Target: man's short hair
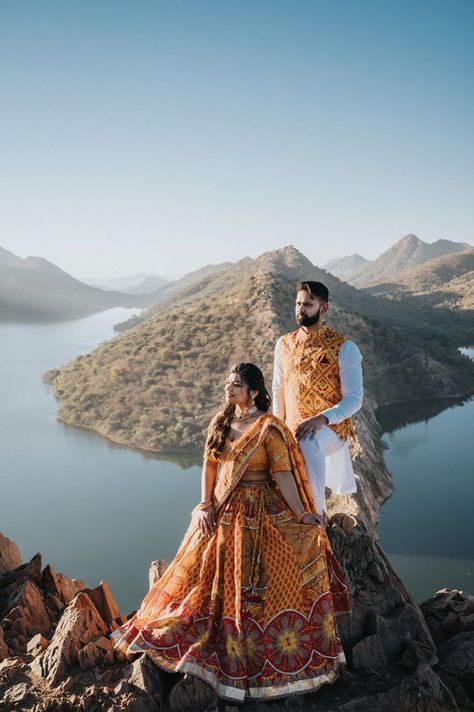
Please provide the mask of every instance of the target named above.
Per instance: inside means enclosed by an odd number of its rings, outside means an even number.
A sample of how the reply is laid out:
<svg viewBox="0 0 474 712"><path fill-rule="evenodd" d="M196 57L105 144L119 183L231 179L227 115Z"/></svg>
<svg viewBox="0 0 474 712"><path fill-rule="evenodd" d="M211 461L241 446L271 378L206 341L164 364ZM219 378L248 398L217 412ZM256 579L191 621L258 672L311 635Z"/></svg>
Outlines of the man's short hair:
<svg viewBox="0 0 474 712"><path fill-rule="evenodd" d="M302 290L307 292L315 299L319 299L322 301L327 303L329 300L329 293L327 287L323 284L319 282L315 281L303 281L297 284L297 292Z"/></svg>

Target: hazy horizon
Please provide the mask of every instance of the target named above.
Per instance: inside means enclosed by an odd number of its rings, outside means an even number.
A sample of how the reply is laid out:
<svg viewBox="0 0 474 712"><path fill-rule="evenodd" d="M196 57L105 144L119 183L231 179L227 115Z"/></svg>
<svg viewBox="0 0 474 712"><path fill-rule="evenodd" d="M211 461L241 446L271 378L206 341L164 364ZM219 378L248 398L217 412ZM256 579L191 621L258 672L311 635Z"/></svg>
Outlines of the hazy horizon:
<svg viewBox="0 0 474 712"><path fill-rule="evenodd" d="M141 270L137 272L127 272L112 274L107 273L94 275L95 276L80 274L76 274L75 272L66 270L71 276L79 280L90 281L99 280L97 281L118 280L133 276L144 276L155 275L170 281L178 280L187 273L164 274L156 272L150 267L148 272ZM213 264L218 264L215 262L210 262L212 263L199 264L188 271L191 272ZM29 257L44 257L44 255L21 255L15 252L16 256L24 258ZM243 255L242 258L248 257L259 257L263 252L258 252L254 255ZM60 264L51 260L50 261L61 269L65 268ZM334 259L335 259L350 255L335 255ZM316 267L323 267L325 263L320 264L314 263ZM280 247L286 247L291 245L283 245ZM373 259L377 258L380 255L377 254ZM387 248L391 247L393 245L388 245ZM304 254L303 250L298 250ZM333 258L329 258L326 262L327 262ZM0 244L0 248L4 247ZM236 261L242 257L240 257L235 260ZM14 252L11 249L10 252ZM309 255L304 256L309 257ZM361 256L366 257L366 255Z"/></svg>
<svg viewBox="0 0 474 712"><path fill-rule="evenodd" d="M112 278L135 273L185 274L207 264L235 260L292 244L320 267L331 259L356 252L372 260L410 231L429 243L439 239L473 243L474 219L471 205L474 185L473 113L474 3L419 0L413 3L287 1L229 4L205 0L198 4L137 0L66 3L57 0L0 2L0 85L3 101L0 129L2 152L0 207L0 245L22 257L38 254L78 278Z"/></svg>

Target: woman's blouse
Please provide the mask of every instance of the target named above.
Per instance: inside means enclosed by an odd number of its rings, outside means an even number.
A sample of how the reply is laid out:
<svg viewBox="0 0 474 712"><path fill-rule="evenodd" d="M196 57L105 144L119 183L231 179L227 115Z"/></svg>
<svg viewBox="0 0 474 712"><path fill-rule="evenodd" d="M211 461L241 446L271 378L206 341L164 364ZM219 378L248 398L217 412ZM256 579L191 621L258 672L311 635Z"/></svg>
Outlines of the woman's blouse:
<svg viewBox="0 0 474 712"><path fill-rule="evenodd" d="M252 471L268 471L273 475L276 473L284 471L291 471L291 467L287 445L280 432L274 428L271 427L249 461L247 466L247 470ZM221 456L218 460L209 454L206 455L208 460L215 462L221 462L225 460L230 453L232 448L232 441L227 437L222 451Z"/></svg>

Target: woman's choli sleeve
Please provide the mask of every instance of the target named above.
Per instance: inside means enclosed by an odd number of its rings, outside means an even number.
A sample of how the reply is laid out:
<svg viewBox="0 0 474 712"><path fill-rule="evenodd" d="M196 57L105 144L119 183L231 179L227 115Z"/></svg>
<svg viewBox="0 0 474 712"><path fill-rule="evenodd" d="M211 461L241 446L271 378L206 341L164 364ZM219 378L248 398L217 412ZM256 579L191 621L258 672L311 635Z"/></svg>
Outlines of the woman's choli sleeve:
<svg viewBox="0 0 474 712"><path fill-rule="evenodd" d="M276 428L271 427L269 432L265 440L265 444L269 465L270 474L273 475L277 473L287 471L291 473L292 469L287 445L281 433Z"/></svg>
<svg viewBox="0 0 474 712"><path fill-rule="evenodd" d="M206 459L210 462L219 464L220 460L212 455L207 446L207 441L212 432L215 420L215 416L210 422L207 429L206 441L206 445L204 449L204 459Z"/></svg>

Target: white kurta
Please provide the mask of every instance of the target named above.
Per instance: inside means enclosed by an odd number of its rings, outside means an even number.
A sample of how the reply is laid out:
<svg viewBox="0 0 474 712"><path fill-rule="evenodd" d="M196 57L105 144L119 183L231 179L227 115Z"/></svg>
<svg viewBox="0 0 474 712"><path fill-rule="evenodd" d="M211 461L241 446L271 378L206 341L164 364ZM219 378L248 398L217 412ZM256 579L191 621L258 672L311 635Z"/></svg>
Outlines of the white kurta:
<svg viewBox="0 0 474 712"><path fill-rule="evenodd" d="M313 439L309 437L299 443L304 456L309 477L316 500L318 512L325 510L325 485L338 494L346 494L355 492L357 487L347 441L340 438L332 429L325 424ZM334 406L314 415L325 414L330 424L337 424L351 416L360 409L363 400L362 355L354 342L348 340L343 343L339 353L339 370L341 385L342 399ZM275 347L274 372L272 388L273 394L273 413L284 421L286 416L284 375L281 359L281 339L278 339Z"/></svg>

